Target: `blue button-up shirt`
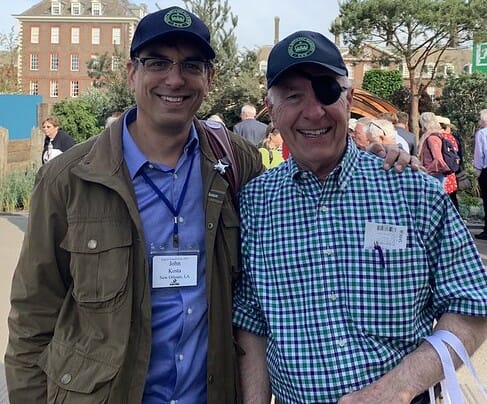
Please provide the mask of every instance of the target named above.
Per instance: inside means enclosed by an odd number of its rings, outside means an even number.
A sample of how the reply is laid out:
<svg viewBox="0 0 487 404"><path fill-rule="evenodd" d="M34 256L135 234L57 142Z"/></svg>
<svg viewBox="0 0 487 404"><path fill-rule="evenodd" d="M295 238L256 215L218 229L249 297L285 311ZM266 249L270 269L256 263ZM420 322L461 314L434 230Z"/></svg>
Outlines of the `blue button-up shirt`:
<svg viewBox="0 0 487 404"><path fill-rule="evenodd" d="M473 165L476 169L481 170L484 168L487 168L487 127L483 127L477 131L475 135L475 139L474 156Z"/></svg>
<svg viewBox="0 0 487 404"><path fill-rule="evenodd" d="M208 339L205 275L204 216L199 141L194 125L191 129L182 155L174 168L150 162L140 150L130 134L127 127L136 117L135 110L126 117L123 130L123 144L124 156L133 184L143 227L147 251L150 256L152 246L172 248L174 215L140 174L142 169L175 207L181 195L184 182L189 174L188 188L178 220L180 248L198 252L197 286L177 288L152 289L152 349L147 379L143 399L144 404L164 404L168 403L189 404L206 403L206 363ZM193 157L192 172L188 172Z"/></svg>

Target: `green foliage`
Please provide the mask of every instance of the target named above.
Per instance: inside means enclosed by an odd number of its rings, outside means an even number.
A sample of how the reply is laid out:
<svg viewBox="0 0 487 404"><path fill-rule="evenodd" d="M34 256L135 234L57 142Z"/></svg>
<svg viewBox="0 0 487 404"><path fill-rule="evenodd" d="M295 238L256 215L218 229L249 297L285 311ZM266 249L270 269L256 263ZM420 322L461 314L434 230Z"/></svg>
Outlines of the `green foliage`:
<svg viewBox="0 0 487 404"><path fill-rule="evenodd" d="M403 87L395 92L390 99L392 104L396 106L400 111L408 111L412 101L412 94L411 90L407 87ZM431 98L427 92L423 89L420 96L419 101L418 109L419 113L430 111L432 111L432 102Z"/></svg>
<svg viewBox="0 0 487 404"><path fill-rule="evenodd" d="M18 171L8 174L0 180L0 211L12 212L20 210L25 210L29 208L30 200L37 170L35 166L25 171Z"/></svg>
<svg viewBox="0 0 487 404"><path fill-rule="evenodd" d="M95 110L95 105L89 103L87 99L81 97L74 99L62 101L53 105L53 114L59 118L61 123L61 128L70 134L75 139L77 143L81 142L97 134L103 129L103 125L100 125L99 120L99 111Z"/></svg>
<svg viewBox="0 0 487 404"><path fill-rule="evenodd" d="M186 7L201 18L208 26L210 31L212 44L217 56L215 62L216 73L214 82L210 93L198 112L201 118L217 113L222 116L226 124L231 128L239 119L241 105L249 102L255 104L258 110L262 108L264 91L262 86L263 78L258 74L256 53L252 51L246 51L241 54L238 53L235 32L238 21L238 17L232 13L227 0L183 0Z"/></svg>
<svg viewBox="0 0 487 404"><path fill-rule="evenodd" d="M13 25L8 34L0 33L0 46L3 62L0 66L0 93L18 93L17 61L18 55L18 36L15 32Z"/></svg>
<svg viewBox="0 0 487 404"><path fill-rule="evenodd" d="M409 86L412 91L411 105L409 110L414 132L418 133L418 103L421 90L420 86L422 82L418 76L423 72L426 63L436 64L448 47L461 45L475 37L481 38L487 36L487 0L407 0L345 0L340 3L340 14L330 28L333 34L343 34L345 44L349 45L352 53L357 51L365 41L387 45L389 53L403 60L409 72ZM423 85L427 87L434 78L434 72L431 76L422 75Z"/></svg>
<svg viewBox="0 0 487 404"><path fill-rule="evenodd" d="M456 78L448 78L444 87L440 101L439 113L448 117L456 126L458 132L461 136L466 149L468 157L472 155L473 139L473 134L477 126L480 110L487 108L487 76L485 73L475 72L470 75L464 74Z"/></svg>
<svg viewBox="0 0 487 404"><path fill-rule="evenodd" d="M403 82L402 73L398 70L393 70L389 71L385 70L370 70L365 73L363 80L362 88L380 97L389 101L392 101L392 95L403 88Z"/></svg>

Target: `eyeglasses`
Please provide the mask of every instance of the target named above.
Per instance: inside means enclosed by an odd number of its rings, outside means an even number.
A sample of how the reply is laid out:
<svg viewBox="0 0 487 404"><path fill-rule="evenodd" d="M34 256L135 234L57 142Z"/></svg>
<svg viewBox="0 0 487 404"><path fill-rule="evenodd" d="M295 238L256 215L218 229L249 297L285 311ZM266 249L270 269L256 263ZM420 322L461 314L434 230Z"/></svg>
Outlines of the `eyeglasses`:
<svg viewBox="0 0 487 404"><path fill-rule="evenodd" d="M311 81L312 87L316 97L322 104L327 105L331 105L338 101L340 97L342 92L348 90L348 87L341 86L335 78L331 76L313 76L306 74L305 76Z"/></svg>
<svg viewBox="0 0 487 404"><path fill-rule="evenodd" d="M179 65L181 74L188 76L200 76L206 73L211 66L210 61L198 60L186 60L179 62L164 58L158 57L135 57L134 59L142 64L146 72L157 73L169 73L175 65Z"/></svg>
<svg viewBox="0 0 487 404"><path fill-rule="evenodd" d="M370 126L374 126L380 130L380 132L381 130L383 134L386 138L387 136L387 135L384 129L375 123L371 121L369 124L369 129L370 127Z"/></svg>

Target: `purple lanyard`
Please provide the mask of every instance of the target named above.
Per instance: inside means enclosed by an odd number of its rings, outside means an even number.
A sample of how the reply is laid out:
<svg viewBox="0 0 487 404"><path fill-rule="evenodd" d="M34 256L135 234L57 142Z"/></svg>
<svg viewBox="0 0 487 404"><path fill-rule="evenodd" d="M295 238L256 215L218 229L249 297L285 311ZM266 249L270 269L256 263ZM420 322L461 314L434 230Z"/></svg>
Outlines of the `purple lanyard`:
<svg viewBox="0 0 487 404"><path fill-rule="evenodd" d="M161 191L145 172L143 167L141 174L146 182L154 191L171 212L174 216L173 239L173 247L178 248L179 246L179 230L178 226L179 220L179 215L187 192L189 180L191 173L194 160L196 153L193 153L190 163L189 169L184 183L180 197L177 204L176 209L173 205L165 196Z"/></svg>

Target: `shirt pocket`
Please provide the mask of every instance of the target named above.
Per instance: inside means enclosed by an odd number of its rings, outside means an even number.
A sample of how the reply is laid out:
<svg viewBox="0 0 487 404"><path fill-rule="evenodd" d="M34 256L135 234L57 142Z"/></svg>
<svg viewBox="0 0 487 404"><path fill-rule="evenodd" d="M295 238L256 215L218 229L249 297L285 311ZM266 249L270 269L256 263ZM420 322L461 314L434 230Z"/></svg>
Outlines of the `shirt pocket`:
<svg viewBox="0 0 487 404"><path fill-rule="evenodd" d="M358 255L358 259L354 264L349 266L345 279L348 310L353 321L362 332L378 336L389 337L410 337L417 334L418 320L430 295L429 272L427 258L424 250L416 247L410 247L400 250L362 250Z"/></svg>
<svg viewBox="0 0 487 404"><path fill-rule="evenodd" d="M223 235L221 242L224 250L224 255L227 260L232 272L232 277L234 281L239 274L240 264L239 260L240 238L239 228L240 224L238 215L232 204L228 203L229 204L223 204L221 212L221 216Z"/></svg>
<svg viewBox="0 0 487 404"><path fill-rule="evenodd" d="M72 295L79 305L94 308L112 308L122 302L127 285L127 281L131 257L132 235L130 223L113 221L77 222L69 224L67 233L60 246L70 253L70 269L73 282L73 290Z"/></svg>

